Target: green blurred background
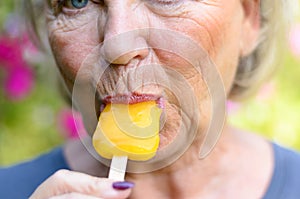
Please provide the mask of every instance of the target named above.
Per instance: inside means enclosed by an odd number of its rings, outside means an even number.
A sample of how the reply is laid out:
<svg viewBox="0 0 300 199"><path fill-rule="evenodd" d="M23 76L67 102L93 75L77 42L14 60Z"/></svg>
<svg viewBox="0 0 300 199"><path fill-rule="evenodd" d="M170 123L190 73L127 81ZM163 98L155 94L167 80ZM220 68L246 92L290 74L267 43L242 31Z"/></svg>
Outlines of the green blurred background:
<svg viewBox="0 0 300 199"><path fill-rule="evenodd" d="M0 85L0 166L13 164L33 157L63 143L66 138L59 121L61 111L66 109L67 105L62 98L58 88L59 87L56 75L57 71L53 65L47 62L43 62L31 66L34 68L36 81L33 91L24 99L17 101L13 101L6 97ZM259 133L264 136L281 144L295 149L300 151L300 91L299 87L300 79L300 55L295 55L285 49L286 54L282 55L282 63L276 75L271 81L266 83L256 97L241 104L233 103L229 103L229 122L240 128ZM8 15L13 9L13 1L2 1L0 4L0 31L3 26ZM3 79L5 72L0 66L0 81Z"/></svg>

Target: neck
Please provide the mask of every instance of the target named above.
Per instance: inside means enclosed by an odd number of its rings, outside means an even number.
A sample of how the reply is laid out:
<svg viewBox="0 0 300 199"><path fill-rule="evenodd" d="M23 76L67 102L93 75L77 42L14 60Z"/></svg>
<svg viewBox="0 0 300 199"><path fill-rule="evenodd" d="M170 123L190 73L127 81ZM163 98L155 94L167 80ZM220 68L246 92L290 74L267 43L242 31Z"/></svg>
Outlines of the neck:
<svg viewBox="0 0 300 199"><path fill-rule="evenodd" d="M212 179L215 181L223 175L227 173L226 170L232 169L232 165L228 165L228 158L231 158L229 152L230 143L228 141L226 129L214 149L208 156L203 159L198 158L201 144L201 139L195 140L192 146L185 152L183 156L170 166L150 173L140 174L126 174L126 180L136 182L136 187L133 193L133 197L140 198L139 194L136 190L143 190L141 194L146 195L145 192L151 193L153 198L153 193L164 194L166 195L159 195L155 198L192 198L199 194L199 187L206 187L211 186L213 182L208 180ZM149 185L146 188L145 185Z"/></svg>

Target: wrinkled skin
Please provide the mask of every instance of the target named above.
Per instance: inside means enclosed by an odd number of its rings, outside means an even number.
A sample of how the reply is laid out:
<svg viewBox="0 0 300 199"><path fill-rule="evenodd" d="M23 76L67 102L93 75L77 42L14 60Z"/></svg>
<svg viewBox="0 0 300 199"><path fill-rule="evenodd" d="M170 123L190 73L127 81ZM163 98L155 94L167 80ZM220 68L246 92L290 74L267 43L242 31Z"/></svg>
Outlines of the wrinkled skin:
<svg viewBox="0 0 300 199"><path fill-rule="evenodd" d="M197 139L202 140L201 129L205 129L209 121L209 97L205 83L200 73L189 63L182 58L164 50L151 48L158 44L167 44L175 49L180 48L176 42L178 37L157 36L150 29L170 30L186 36L202 47L216 65L224 84L225 92L229 93L234 80L239 58L252 52L255 46L259 30L258 0L121 0L90 1L85 8L76 9L69 0L62 6L57 6L57 0L49 0L47 20L49 39L57 65L68 88L71 93L76 79L80 84L84 97L74 98L84 118L86 127L91 135L94 131L99 113L95 111L93 96L89 94L96 90L96 110L107 96L135 92L141 94L165 95L165 89L160 87L155 75L157 71L151 68L151 64L159 64L170 68L182 74L187 81L193 88L198 104L197 108L204 117L202 118ZM202 190L197 190L209 178L195 177L195 173L202 174L203 169L207 170L208 175L213 176L217 166L226 165L222 157L225 150L229 159L235 157L229 151L237 151L239 139L234 133L228 133L226 138L221 138L220 143L215 152L210 157L200 170L196 163L201 142L196 141L186 154L167 171L176 171L173 180L167 182L172 184L179 194L178 198L190 198L202 195L215 197L232 198L225 190L240 185L241 180L237 179L234 183L228 183L225 179L221 178L227 187L220 191L213 185ZM164 139L168 144L173 139L173 135L177 133L181 118L179 112L181 108L174 96L166 93L166 124L161 133L166 133ZM270 172L267 168L259 184L256 179L251 179L247 182L253 183L252 196L240 189L239 198L259 198L263 192ZM95 73L83 62L92 63L97 63L98 70L103 71L107 63L109 66L98 82L100 73ZM153 185L152 176L145 175L141 181L137 176L128 175L128 179L134 180L138 182L145 180L138 187L148 183ZM197 186L187 187L176 183L176 179L182 179L189 176L189 184ZM176 198L171 191L165 195L158 194L156 198L171 197ZM121 37L113 38L129 31L134 31L130 36L125 38ZM140 80L145 78L155 83L144 85ZM187 164L191 165L193 172L183 172ZM132 197L141 197L138 191L133 193ZM145 192L154 193L150 186ZM85 73L78 73L82 65ZM157 190L171 190L164 186ZM160 179L163 183L165 175L160 175ZM245 171L241 169L241 174L235 174L243 176ZM122 89L118 88L117 83L123 85ZM92 53L90 60L85 59ZM259 144L266 150L265 144ZM155 198L151 193L149 198ZM233 140L228 137L235 137Z"/></svg>
<svg viewBox="0 0 300 199"><path fill-rule="evenodd" d="M142 94L153 94L159 96L163 94L163 89L156 85L142 85L139 80L147 78L156 83L155 72L149 73L149 67L140 67L151 64L163 64L182 74L190 84L194 87L196 96L199 101L199 107L204 107L207 102L206 88L201 76L196 70L181 58L159 49L152 49L151 46L160 43L174 43L170 49L181 48L173 42L178 38L157 37L149 30L139 30L149 28L176 31L189 37L207 52L220 71L227 93L230 89L235 73L239 57L249 49L242 49L241 43L249 42L247 36L243 35L245 31L241 26L244 22L242 4L237 0L225 1L200 1L184 0L162 1L157 0L135 1L96 1L97 3L89 2L87 6L81 9L77 9L69 2L62 8L55 4L56 0L51 0L48 18L49 38L57 64L69 89L73 86L76 76L86 57L99 45L99 52L97 61L104 64L97 66L104 68L106 64L112 62L100 80L97 84L98 77L95 73L78 76L76 80L89 82L85 86L96 90L99 97L96 101L96 110L103 98L109 95L124 94L122 90L118 92L116 84L121 76L130 78L122 82L129 92L136 92ZM89 107L88 102L83 102L81 111L88 131L92 133L96 125L95 114L93 114L93 107ZM134 30L133 34L123 39L122 37L113 42L109 41L112 37ZM175 121L179 118L175 113L168 116L167 123ZM169 135L177 131L178 125L171 129L164 129ZM167 104L175 104L170 96ZM252 48L248 44L245 48ZM205 109L200 112L209 112ZM105 48L103 44L107 41Z"/></svg>

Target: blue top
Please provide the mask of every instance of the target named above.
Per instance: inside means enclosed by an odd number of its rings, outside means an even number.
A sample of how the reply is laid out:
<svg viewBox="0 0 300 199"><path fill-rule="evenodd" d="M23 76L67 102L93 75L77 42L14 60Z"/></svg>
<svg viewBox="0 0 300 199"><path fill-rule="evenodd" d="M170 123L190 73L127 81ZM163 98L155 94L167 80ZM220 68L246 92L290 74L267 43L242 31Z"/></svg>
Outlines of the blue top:
<svg viewBox="0 0 300 199"><path fill-rule="evenodd" d="M57 148L49 153L41 156L34 160L10 167L6 168L0 168L0 199L24 199L28 198L41 182L42 182L50 176L56 171L60 169L69 169L69 168L63 155L62 148ZM295 199L300 198L300 154L277 145L273 144L275 159L275 167L270 185L263 199Z"/></svg>
<svg viewBox="0 0 300 199"><path fill-rule="evenodd" d="M62 148L56 148L49 153L41 156L33 160L16 165L11 167L5 168L0 168L0 199L27 199L39 185L44 181L56 171L60 169L69 169L67 164L63 155Z"/></svg>
<svg viewBox="0 0 300 199"><path fill-rule="evenodd" d="M265 195L263 199L300 199L300 154L295 152L296 151L289 150L275 144L273 144L274 151L275 157L275 166L272 177L271 182Z"/></svg>

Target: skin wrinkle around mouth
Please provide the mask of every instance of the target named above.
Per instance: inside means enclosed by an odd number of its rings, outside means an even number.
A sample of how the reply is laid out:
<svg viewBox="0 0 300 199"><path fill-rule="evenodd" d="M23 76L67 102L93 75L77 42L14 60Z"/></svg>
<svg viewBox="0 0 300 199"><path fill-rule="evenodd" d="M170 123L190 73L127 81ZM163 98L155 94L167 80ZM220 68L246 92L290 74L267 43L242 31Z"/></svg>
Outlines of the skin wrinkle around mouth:
<svg viewBox="0 0 300 199"><path fill-rule="evenodd" d="M143 93L145 93L145 92L149 86L148 82L142 81L145 79L140 76L141 75L135 75L140 72L135 72L137 69L132 70L132 73L129 69L129 72L125 72L122 76L118 76L113 69L110 69L110 72L106 72L109 74L101 77L101 82L97 84L98 89L98 92L100 92L100 97L103 98L106 96L112 96L118 94L126 94L134 92ZM160 92L155 85L150 87L155 90L151 93L146 93L151 94L159 94ZM152 81L153 83L156 82L160 82L158 81ZM148 74L142 73L145 75L150 75ZM140 77L142 80L141 82L139 79ZM132 79L135 78L137 79Z"/></svg>
<svg viewBox="0 0 300 199"><path fill-rule="evenodd" d="M162 66L158 62L153 51L148 54L148 57L141 61L136 60L130 63L126 66L116 66L112 65L108 66L100 80L97 85L97 91L100 98L98 103L103 103L103 99L107 96L112 95L124 94L124 91L129 93L134 91L138 88L138 93L145 94L152 94L161 96L163 88L160 88L160 79L156 77L165 77L161 74ZM161 141L160 142L160 149L162 149L175 140L178 133L179 128L181 124L181 116L180 112L179 103L175 103L176 96L170 98L171 100L166 101L166 105L164 113L167 114L166 117L169 117L169 121L161 122L163 126L160 132ZM118 84L122 84L123 89L118 88ZM152 83L152 86L147 84ZM98 116L101 114L100 112ZM172 102L173 100L174 104Z"/></svg>
<svg viewBox="0 0 300 199"><path fill-rule="evenodd" d="M105 98L107 96L112 96L118 94L123 94L135 92L149 94L161 95L160 84L164 85L166 81L167 76L164 74L164 70L157 62L154 54L150 52L146 58L142 60L135 59L125 66L126 65L111 65L107 67L103 74L100 78L100 80L97 84L97 89L101 98ZM152 88L149 90L148 88Z"/></svg>

